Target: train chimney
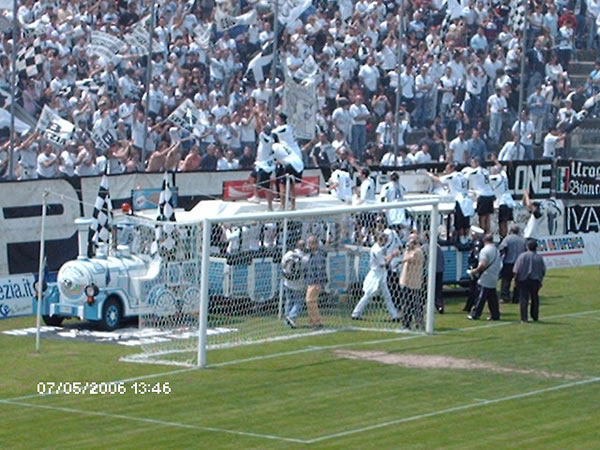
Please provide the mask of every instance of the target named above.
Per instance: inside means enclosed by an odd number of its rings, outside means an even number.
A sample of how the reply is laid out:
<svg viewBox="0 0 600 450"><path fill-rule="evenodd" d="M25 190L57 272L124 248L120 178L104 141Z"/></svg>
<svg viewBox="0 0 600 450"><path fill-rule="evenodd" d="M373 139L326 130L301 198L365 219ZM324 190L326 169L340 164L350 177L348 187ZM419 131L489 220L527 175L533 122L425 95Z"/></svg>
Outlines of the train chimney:
<svg viewBox="0 0 600 450"><path fill-rule="evenodd" d="M88 236L89 228L92 223L92 219L86 218L76 218L75 221L78 233L78 259L88 259L87 251L88 249Z"/></svg>

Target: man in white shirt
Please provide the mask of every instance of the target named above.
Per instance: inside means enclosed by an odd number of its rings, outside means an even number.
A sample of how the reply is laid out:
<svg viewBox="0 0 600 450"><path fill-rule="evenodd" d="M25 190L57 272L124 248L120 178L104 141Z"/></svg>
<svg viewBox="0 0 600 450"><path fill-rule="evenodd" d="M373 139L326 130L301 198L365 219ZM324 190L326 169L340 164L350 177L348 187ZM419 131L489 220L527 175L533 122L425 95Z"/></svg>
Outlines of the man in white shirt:
<svg viewBox="0 0 600 450"><path fill-rule="evenodd" d="M495 155L492 155L492 161L496 164L492 168L492 175L490 175L490 180L498 205L498 230L501 237L503 238L507 235L508 229L508 222L513 220L513 211L515 203L510 190L509 187L508 177L502 165L499 164Z"/></svg>
<svg viewBox="0 0 600 450"><path fill-rule="evenodd" d="M47 179L56 177L58 173L58 165L60 161L57 155L53 153L53 149L51 144L45 142L43 150L37 157L37 170L38 178L43 178Z"/></svg>
<svg viewBox="0 0 600 450"><path fill-rule="evenodd" d="M513 132L513 141L507 141L499 153L498 158L499 161L511 161L522 160L525 154L525 149L522 144L516 145L519 140L519 136L518 132Z"/></svg>
<svg viewBox="0 0 600 450"><path fill-rule="evenodd" d="M458 136L450 142L448 152L446 158L448 162L453 162L460 165L467 164L467 158L469 154L469 148L468 143L465 138L465 133L464 129L458 130Z"/></svg>
<svg viewBox="0 0 600 450"><path fill-rule="evenodd" d="M521 120L517 119L513 125L511 130L513 133L518 132L521 137L521 143L525 150L523 157L524 160L530 160L534 159L533 150L533 141L535 134L535 128L533 123L529 117L528 111L525 108L521 113Z"/></svg>
<svg viewBox="0 0 600 450"><path fill-rule="evenodd" d="M370 113L366 105L362 103L362 97L358 94L354 100L354 104L351 106L349 111L352 118L351 139L351 148L354 154L361 162L364 161L366 142L367 136L366 129L367 121L370 117Z"/></svg>
<svg viewBox="0 0 600 450"><path fill-rule="evenodd" d="M328 183L328 187L331 194L335 196L342 201L350 204L352 200L352 180L349 173L346 171L341 169L339 163L334 163L332 166L332 173Z"/></svg>
<svg viewBox="0 0 600 450"><path fill-rule="evenodd" d="M277 117L278 122L278 126L274 129L272 133L278 135L279 141L287 145L291 149L302 159L302 152L296 140L295 135L294 127L288 123L288 118L286 114L282 112L280 112Z"/></svg>
<svg viewBox="0 0 600 450"><path fill-rule="evenodd" d="M438 177L428 172L427 173L433 180L436 183L444 185L448 191L450 195L455 200L454 223L458 242L463 245L467 243L468 234L470 226L471 218L474 212L473 202L468 193L468 180L461 172L457 171L454 163L450 162L447 165L442 175Z"/></svg>
<svg viewBox="0 0 600 450"><path fill-rule="evenodd" d="M267 125L259 135L258 142L258 146L255 164L255 168L250 175L250 179L255 181L256 185L254 195L247 201L255 203L261 202L258 196L259 189L263 191L267 199L269 212L273 210L272 204L273 198L271 187L271 176L275 169L275 167L272 150L273 139L271 135L271 128Z"/></svg>
<svg viewBox="0 0 600 450"><path fill-rule="evenodd" d="M543 153L542 159L556 159L556 150L560 142L564 142L566 138L566 134L559 134L557 127L551 127L548 133L544 138Z"/></svg>
<svg viewBox="0 0 600 450"><path fill-rule="evenodd" d="M370 55L367 59L367 61L359 70L358 76L364 85L367 91L368 98L370 98L374 95L377 90L380 74L379 69L375 65L374 57Z"/></svg>
<svg viewBox="0 0 600 450"><path fill-rule="evenodd" d="M429 106L432 102L431 94L433 89L433 81L431 77L428 73L429 66L427 64L423 64L420 69L420 73L415 78L415 108L413 117L415 126L418 127L423 127L425 124L425 120L428 115L427 113Z"/></svg>
<svg viewBox="0 0 600 450"><path fill-rule="evenodd" d="M332 114L332 121L336 128L341 132L343 136L346 141L350 141L351 137L352 117L349 112L350 106L348 99L344 98L340 98L338 101L338 108L335 109Z"/></svg>
<svg viewBox="0 0 600 450"><path fill-rule="evenodd" d="M400 76L400 81L401 97L403 102L407 104L408 111L411 112L414 110L415 100L415 77L412 71L412 65L408 65L405 70Z"/></svg>
<svg viewBox="0 0 600 450"><path fill-rule="evenodd" d="M403 201L406 188L399 182L399 176L397 172L392 172L389 178L389 182L382 186L379 196L379 201L382 203L388 203ZM397 225L404 226L409 224L406 216L406 212L404 208L396 208L394 209L389 209L385 211L388 226Z"/></svg>
<svg viewBox="0 0 600 450"><path fill-rule="evenodd" d="M60 154L60 164L58 169L62 176L71 177L75 175L75 167L77 159L77 147L75 141L69 141L66 146L64 150Z"/></svg>
<svg viewBox="0 0 600 450"><path fill-rule="evenodd" d="M488 170L481 166L478 158L471 158L471 166L463 169L463 172L469 181L472 189L474 190L477 196L477 206L476 211L479 218L479 225L486 233L491 231L491 215L494 211L494 204L495 196L490 181L490 176Z"/></svg>
<svg viewBox="0 0 600 450"><path fill-rule="evenodd" d="M490 140L493 144L497 145L499 141L502 128L502 117L507 109L507 104L506 99L503 94L501 88L496 87L495 94L489 97L487 103L487 114L489 118L489 134Z"/></svg>
<svg viewBox="0 0 600 450"><path fill-rule="evenodd" d="M234 170L239 168L239 164L238 160L234 158L235 155L232 149L228 149L225 153L225 156L219 159L217 163L217 171L221 171Z"/></svg>

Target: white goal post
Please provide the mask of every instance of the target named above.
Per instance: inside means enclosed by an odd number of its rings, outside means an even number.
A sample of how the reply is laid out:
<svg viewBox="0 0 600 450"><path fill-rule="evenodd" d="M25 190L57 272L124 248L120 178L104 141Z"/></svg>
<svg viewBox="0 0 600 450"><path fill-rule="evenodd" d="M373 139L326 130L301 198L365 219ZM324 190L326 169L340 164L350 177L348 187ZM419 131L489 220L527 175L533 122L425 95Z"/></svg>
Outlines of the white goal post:
<svg viewBox="0 0 600 450"><path fill-rule="evenodd" d="M433 333L437 244L439 221L439 198L432 196L423 199L352 206L314 201L314 209L225 215L178 221L174 224L175 248L162 253L162 269L156 267L152 285L143 291L140 301L148 306L140 318L140 328L149 329L148 336L164 335L164 339L151 339L142 347L143 353L124 358L129 361L207 367L207 350L262 343L345 330ZM160 222L152 222L152 227L161 226ZM138 245L138 249L146 249L149 245Z"/></svg>

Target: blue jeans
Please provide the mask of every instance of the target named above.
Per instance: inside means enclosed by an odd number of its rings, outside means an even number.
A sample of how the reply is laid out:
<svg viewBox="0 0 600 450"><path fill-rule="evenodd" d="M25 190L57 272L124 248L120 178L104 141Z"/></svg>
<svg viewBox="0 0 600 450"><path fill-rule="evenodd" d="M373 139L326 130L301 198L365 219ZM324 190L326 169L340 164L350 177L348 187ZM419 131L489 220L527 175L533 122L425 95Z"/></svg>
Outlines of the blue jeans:
<svg viewBox="0 0 600 450"><path fill-rule="evenodd" d="M502 127L502 113L490 113L489 133L489 137L492 142L496 145L498 144Z"/></svg>
<svg viewBox="0 0 600 450"><path fill-rule="evenodd" d="M305 296L304 289L297 290L291 289L284 285L285 303L284 309L285 313L285 317L290 317L293 321L297 318L302 308Z"/></svg>
<svg viewBox="0 0 600 450"><path fill-rule="evenodd" d="M366 129L366 125L352 125L351 132L351 148L354 155L361 163L364 159L364 152L366 145L366 136L367 138Z"/></svg>

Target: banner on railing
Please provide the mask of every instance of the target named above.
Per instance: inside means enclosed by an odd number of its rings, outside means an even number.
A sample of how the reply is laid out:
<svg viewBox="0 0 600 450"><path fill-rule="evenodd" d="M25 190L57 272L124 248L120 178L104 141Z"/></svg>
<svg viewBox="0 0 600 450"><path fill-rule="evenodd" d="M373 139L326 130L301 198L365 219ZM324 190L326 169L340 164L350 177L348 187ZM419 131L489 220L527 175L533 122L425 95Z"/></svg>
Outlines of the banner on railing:
<svg viewBox="0 0 600 450"><path fill-rule="evenodd" d="M538 239L538 251L543 256L547 269L556 268L578 267L593 265L600 265L600 233L588 233L583 234L555 236L547 237Z"/></svg>
<svg viewBox="0 0 600 450"><path fill-rule="evenodd" d="M34 279L32 275L28 274L5 277L0 278L0 319L29 315L33 313L32 300L35 294L33 286Z"/></svg>

